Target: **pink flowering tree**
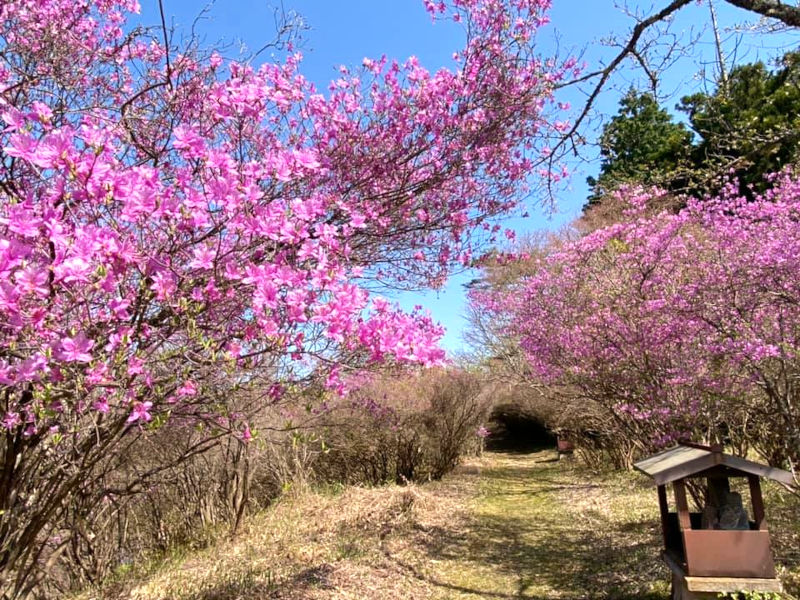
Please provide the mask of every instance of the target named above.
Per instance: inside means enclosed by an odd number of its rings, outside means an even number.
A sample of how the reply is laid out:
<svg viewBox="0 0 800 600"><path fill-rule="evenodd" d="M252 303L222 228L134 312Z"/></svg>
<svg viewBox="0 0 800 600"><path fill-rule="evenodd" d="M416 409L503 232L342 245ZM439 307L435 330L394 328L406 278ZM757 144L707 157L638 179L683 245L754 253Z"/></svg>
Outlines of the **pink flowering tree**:
<svg viewBox="0 0 800 600"><path fill-rule="evenodd" d="M631 207L624 221L564 244L529 269L530 273L502 287L474 291L472 302L504 323L527 357L532 378L595 414L589 406L600 407L606 417L600 435L612 435L625 464L637 455L685 439L731 442L741 453L751 446L775 464L795 464L800 456L797 380L800 375L800 219L800 181L792 175L776 176L776 189L750 203L736 196L732 185L721 197L689 202L685 210L648 215L647 204L658 203L658 191L628 190L621 192Z"/></svg>
<svg viewBox="0 0 800 600"><path fill-rule="evenodd" d="M186 452L200 452L215 436L235 434L247 442L253 435L243 414L230 401L244 387L262 403L277 402L286 390L320 377L331 391L345 392L350 371L384 361L436 364L444 356L435 344L442 331L422 312L407 314L366 290L384 285L414 287L438 284L453 265L463 264L499 230L493 219L511 210L540 164L549 164L542 143L555 130L544 117L554 86L575 67L537 58L532 43L550 0L458 0L425 3L434 19L451 19L464 25L466 45L454 55L456 67L430 73L414 57L401 64L382 57L347 70L322 93L302 76L300 54L290 54L283 62L258 66L225 61L213 51L163 46L159 32L129 30L126 13L138 11L137 0L9 0L0 4L0 522L0 587L5 597L23 596L80 532L59 530L60 516L78 491L90 505L114 502L113 465L124 463L127 442L162 427L204 432ZM102 482L93 476L102 465Z"/></svg>

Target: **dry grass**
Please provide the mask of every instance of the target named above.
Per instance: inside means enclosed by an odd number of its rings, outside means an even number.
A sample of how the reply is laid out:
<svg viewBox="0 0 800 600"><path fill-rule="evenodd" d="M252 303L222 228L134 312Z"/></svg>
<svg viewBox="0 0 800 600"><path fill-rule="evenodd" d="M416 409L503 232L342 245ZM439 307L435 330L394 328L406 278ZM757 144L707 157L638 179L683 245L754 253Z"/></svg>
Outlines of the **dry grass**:
<svg viewBox="0 0 800 600"><path fill-rule="evenodd" d="M468 462L442 481L421 486L346 489L338 494L306 491L287 495L272 508L249 519L235 537L221 541L202 552L165 561L154 573L128 574L121 583L81 596L81 600L108 598L199 600L223 600L264 598L318 600L470 599L481 598L664 600L668 597L667 574L658 559L660 540L655 493L645 478L628 472L595 476L575 464L555 461L553 452L525 455L488 455ZM790 584L800 572L796 520L797 499L770 493L768 509L774 530L777 523L792 524L775 539L780 561L788 565L783 578Z"/></svg>
<svg viewBox="0 0 800 600"><path fill-rule="evenodd" d="M229 600L244 598L316 599L373 597L391 599L424 597L394 581L380 548L382 538L397 528L407 528L417 496L415 487L402 488L389 487L378 489L349 488L339 495L307 491L287 495L270 509L248 520L236 535L194 555L168 561L153 574L137 581L134 574L123 583L83 596L84 600L111 598L195 600Z"/></svg>
<svg viewBox="0 0 800 600"><path fill-rule="evenodd" d="M596 478L571 463L554 461L554 453L543 452L530 455L491 455L481 463L474 463L468 473L475 490L458 519L446 519L438 528L419 534L412 540L395 540L400 549L395 553L426 581L436 586L435 599L488 598L565 599L609 598L624 599L661 599L667 597L666 576L657 559L659 539L654 502L641 484L627 476Z"/></svg>
<svg viewBox="0 0 800 600"><path fill-rule="evenodd" d="M768 483L765 487L764 492L767 519L779 576L783 582L785 589L795 597L800 597L800 496L789 493L777 484Z"/></svg>

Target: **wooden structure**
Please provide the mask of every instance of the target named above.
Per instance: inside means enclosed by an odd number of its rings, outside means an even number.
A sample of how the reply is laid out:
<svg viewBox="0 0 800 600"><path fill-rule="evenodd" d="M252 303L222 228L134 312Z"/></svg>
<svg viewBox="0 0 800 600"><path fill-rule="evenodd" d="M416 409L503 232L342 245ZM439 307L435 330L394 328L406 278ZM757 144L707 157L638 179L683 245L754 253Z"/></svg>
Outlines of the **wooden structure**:
<svg viewBox="0 0 800 600"><path fill-rule="evenodd" d="M782 590L776 577L766 523L760 479L767 478L788 484L795 483L788 472L723 453L721 447L682 444L635 463L634 468L653 478L657 487L664 544L663 556L673 575L673 599L686 600L717 597L720 592L745 591L773 592ZM687 480L701 480L705 485L705 506L702 513L690 512L687 497ZM745 478L748 484L753 520L749 518L741 502L741 495L730 491L730 478ZM667 487L670 483L674 491L675 512L669 509Z"/></svg>
<svg viewBox="0 0 800 600"><path fill-rule="evenodd" d="M565 456L569 456L571 457L574 453L575 448L573 443L566 438L559 435L557 437L557 452L559 460Z"/></svg>

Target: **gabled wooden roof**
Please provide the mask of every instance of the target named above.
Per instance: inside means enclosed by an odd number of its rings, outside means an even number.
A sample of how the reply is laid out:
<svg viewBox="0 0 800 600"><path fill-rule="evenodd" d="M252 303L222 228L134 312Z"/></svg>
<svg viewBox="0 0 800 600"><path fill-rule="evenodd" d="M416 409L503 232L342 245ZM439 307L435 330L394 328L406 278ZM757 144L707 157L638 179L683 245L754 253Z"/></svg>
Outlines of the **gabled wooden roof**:
<svg viewBox="0 0 800 600"><path fill-rule="evenodd" d="M747 474L751 474L781 482L790 485L795 483L792 474L784 470L757 463L727 454L710 447L695 445L681 445L665 450L635 463L634 468L653 478L656 485L663 485L683 478L690 477L717 466L721 466L729 470Z"/></svg>

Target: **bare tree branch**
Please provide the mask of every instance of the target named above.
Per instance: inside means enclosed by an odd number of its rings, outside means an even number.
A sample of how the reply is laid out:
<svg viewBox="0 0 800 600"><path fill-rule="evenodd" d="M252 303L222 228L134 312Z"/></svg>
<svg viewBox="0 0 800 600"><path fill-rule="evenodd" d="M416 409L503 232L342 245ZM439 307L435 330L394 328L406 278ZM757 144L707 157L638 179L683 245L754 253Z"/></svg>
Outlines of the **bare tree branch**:
<svg viewBox="0 0 800 600"><path fill-rule="evenodd" d="M571 143L575 152L575 140L589 115L597 99L610 79L626 58L631 58L641 65L655 90L658 73L650 68L640 46L642 37L648 29L667 19L686 6L691 4L692 0L672 0L669 4L659 11L644 19L638 21L612 61L605 67L585 74L560 86L565 87L593 80L597 80L589 92L580 112L570 128L556 143L551 154L551 163L559 155L558 150ZM732 5L769 18L776 19L790 27L800 27L800 6L793 6L777 0L723 0Z"/></svg>
<svg viewBox="0 0 800 600"><path fill-rule="evenodd" d="M670 4L660 11L643 20L639 21L633 29L627 42L613 60L603 69L585 75L578 79L569 83L569 85L594 78L599 76L599 79L590 93L579 115L568 132L563 136L555 146L550 156L555 156L559 148L564 146L567 140L572 140L589 114L595 101L605 86L611 76L625 59L630 55L637 56L637 44L646 30L692 2L692 0L673 0Z"/></svg>
<svg viewBox="0 0 800 600"><path fill-rule="evenodd" d="M776 19L789 26L794 27L800 27L800 7L786 4L778 0L724 0L728 3L738 7L761 15L765 17Z"/></svg>
<svg viewBox="0 0 800 600"><path fill-rule="evenodd" d="M166 75L167 83L170 89L173 89L171 74L172 72L170 61L170 53L169 55L170 48L166 23L164 11L163 0L158 1L164 43L166 67Z"/></svg>

